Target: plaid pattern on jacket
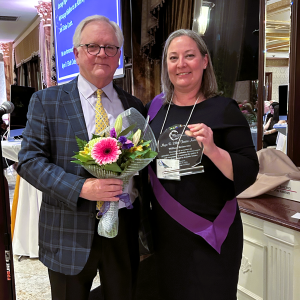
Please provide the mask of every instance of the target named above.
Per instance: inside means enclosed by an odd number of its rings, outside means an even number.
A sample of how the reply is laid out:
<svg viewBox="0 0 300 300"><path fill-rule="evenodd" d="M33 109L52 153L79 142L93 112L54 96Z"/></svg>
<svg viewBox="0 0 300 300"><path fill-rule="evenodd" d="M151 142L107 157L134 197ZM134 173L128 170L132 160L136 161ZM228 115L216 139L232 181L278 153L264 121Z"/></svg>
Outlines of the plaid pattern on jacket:
<svg viewBox="0 0 300 300"><path fill-rule="evenodd" d="M86 178L92 177L83 167L71 162L74 151L78 151L75 136L88 141L88 136L78 90L77 78L66 84L52 87L34 93L31 99L27 116L28 121L23 134L22 147L19 154L18 174L32 185L43 192L39 221L39 258L49 269L68 275L76 275L82 270L87 261L91 247L95 230L95 202L79 198L80 192ZM114 85L125 110L132 106L145 115L145 110L141 101ZM150 230L148 219L148 212L149 204L141 200L141 224L142 240L145 245ZM142 199L141 194L136 201ZM138 180L146 176L139 176ZM144 185L140 182L140 186Z"/></svg>

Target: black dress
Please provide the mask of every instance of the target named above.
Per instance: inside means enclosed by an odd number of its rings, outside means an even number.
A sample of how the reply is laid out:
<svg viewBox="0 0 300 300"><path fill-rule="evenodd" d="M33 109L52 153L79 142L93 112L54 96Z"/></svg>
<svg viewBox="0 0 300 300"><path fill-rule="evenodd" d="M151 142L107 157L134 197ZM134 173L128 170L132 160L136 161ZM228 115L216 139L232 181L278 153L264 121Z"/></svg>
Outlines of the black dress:
<svg viewBox="0 0 300 300"><path fill-rule="evenodd" d="M236 299L238 276L241 261L243 244L243 237L242 224L238 207L235 219L231 226L227 237L222 246L220 254L214 249L202 238L189 231L174 220L164 211L153 196L153 213L155 250L161 299L168 300L180 300L184 299L193 300L230 300ZM205 172L200 174L182 176L180 181L160 180L167 192L180 203L191 211L210 221L214 221L227 201L232 199L255 181L258 171L258 161L248 124L238 107L235 100L217 96L197 104L190 120L189 124L204 123L213 130L215 144L229 152L233 163L234 181L227 179L211 161L204 154L202 161ZM193 106L181 106L171 105L164 129L175 124L186 124ZM158 140L167 109L167 105L162 107L150 124L155 135ZM150 165L156 171L154 162Z"/></svg>
<svg viewBox="0 0 300 300"><path fill-rule="evenodd" d="M278 133L278 131L275 132L267 135L264 135L263 138L263 148L266 148L270 146L276 146L277 137ZM272 130L275 123L278 123L274 121L274 118L272 114L268 114L266 122L268 122L269 119L272 118L269 126L267 130Z"/></svg>

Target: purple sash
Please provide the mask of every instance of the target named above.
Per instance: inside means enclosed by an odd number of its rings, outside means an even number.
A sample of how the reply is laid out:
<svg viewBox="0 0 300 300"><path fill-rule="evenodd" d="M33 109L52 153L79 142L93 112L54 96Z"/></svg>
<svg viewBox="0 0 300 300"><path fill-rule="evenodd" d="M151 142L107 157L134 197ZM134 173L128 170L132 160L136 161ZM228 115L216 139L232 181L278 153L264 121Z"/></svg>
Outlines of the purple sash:
<svg viewBox="0 0 300 300"><path fill-rule="evenodd" d="M229 201L227 201L217 218L216 218L213 223L190 211L173 198L169 194L162 185L149 164L148 168L153 190L157 200L161 206L171 217L188 230L202 237L220 254L222 245L228 234L229 229L234 220L236 214L237 204L236 198ZM150 117L150 122L155 116L163 104L162 93L153 99L150 107L148 113Z"/></svg>

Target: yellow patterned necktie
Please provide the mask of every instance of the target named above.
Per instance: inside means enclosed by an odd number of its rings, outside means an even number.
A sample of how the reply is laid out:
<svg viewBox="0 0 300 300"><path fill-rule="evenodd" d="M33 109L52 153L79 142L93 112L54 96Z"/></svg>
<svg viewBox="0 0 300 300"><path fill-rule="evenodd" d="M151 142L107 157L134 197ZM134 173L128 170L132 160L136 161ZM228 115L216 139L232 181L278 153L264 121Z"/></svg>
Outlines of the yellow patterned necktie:
<svg viewBox="0 0 300 300"><path fill-rule="evenodd" d="M103 92L101 89L97 89L97 100L95 108L95 134L99 134L100 133L109 126L109 122L107 114L103 106L101 96Z"/></svg>
<svg viewBox="0 0 300 300"><path fill-rule="evenodd" d="M97 89L97 100L95 108L95 134L99 134L100 133L109 126L109 122L107 114L103 106L101 96L103 92L101 89ZM96 207L99 211L102 206L103 204L103 201L97 201Z"/></svg>

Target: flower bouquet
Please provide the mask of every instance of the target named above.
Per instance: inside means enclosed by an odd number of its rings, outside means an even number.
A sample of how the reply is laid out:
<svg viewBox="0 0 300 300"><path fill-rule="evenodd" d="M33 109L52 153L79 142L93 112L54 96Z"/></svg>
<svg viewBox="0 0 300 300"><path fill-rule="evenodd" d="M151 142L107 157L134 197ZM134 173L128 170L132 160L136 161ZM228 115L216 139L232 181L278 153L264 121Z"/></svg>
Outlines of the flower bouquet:
<svg viewBox="0 0 300 300"><path fill-rule="evenodd" d="M155 158L158 153L154 151L156 148L156 139L147 121L135 108L130 108L119 115L116 120L114 126L108 127L98 135L94 135L89 142L76 138L79 150L73 157L77 160L71 162L82 165L89 173L98 178L117 178L123 180L123 188L127 185L131 177L150 163ZM96 204L98 209L97 218L99 219L98 230L98 234L105 237L112 238L116 236L118 232L118 217L119 201L102 201L100 205ZM133 208L128 193L119 194L119 199L124 202L127 208Z"/></svg>

